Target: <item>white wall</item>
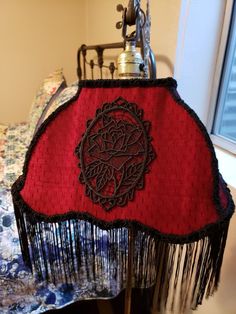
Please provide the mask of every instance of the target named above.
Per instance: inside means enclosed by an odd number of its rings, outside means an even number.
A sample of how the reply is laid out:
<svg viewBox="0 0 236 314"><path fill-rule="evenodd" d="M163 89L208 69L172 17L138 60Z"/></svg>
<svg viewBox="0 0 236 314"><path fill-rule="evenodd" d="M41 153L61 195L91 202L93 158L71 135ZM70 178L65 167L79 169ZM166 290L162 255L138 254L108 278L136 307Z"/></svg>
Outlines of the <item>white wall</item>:
<svg viewBox="0 0 236 314"><path fill-rule="evenodd" d="M213 81L221 34L226 1L224 0L182 0L179 24L179 31L176 55L175 76L178 82L178 89L181 96L197 113L206 125L209 108Z"/></svg>
<svg viewBox="0 0 236 314"><path fill-rule="evenodd" d="M65 75L69 82L76 79L76 57L77 49L81 43L85 41L84 24L84 0L49 0L45 1L33 0L0 0L0 105L0 123L15 122L26 120L32 100L36 91L44 78L51 72L58 68L63 67Z"/></svg>

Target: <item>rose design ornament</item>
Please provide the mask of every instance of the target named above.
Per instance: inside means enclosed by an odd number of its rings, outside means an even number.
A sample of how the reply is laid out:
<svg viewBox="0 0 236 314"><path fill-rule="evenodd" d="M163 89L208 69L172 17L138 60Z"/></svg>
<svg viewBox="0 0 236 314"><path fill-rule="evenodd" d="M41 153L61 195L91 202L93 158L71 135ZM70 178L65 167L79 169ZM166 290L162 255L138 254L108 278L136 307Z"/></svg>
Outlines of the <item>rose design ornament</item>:
<svg viewBox="0 0 236 314"><path fill-rule="evenodd" d="M105 103L102 108L97 110L95 119L87 121L87 129L81 141L75 150L80 162L81 173L79 178L81 183L86 184L86 195L90 197L93 202L98 203L108 211L115 206L123 206L127 204L128 200L133 200L135 190L144 188L144 175L148 170L148 166L155 156L154 152L150 143L151 139L149 135L150 122L143 120L143 110L139 109L136 104L128 102L121 98L119 98L112 103Z"/></svg>

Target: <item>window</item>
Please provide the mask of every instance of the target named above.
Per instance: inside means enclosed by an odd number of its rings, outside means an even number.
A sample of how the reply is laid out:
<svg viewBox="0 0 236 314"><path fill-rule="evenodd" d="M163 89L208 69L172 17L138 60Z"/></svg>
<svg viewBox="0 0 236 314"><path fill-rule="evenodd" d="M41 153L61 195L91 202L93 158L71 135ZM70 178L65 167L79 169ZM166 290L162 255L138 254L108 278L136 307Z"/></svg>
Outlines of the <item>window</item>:
<svg viewBox="0 0 236 314"><path fill-rule="evenodd" d="M231 21L227 45L221 77L217 103L212 132L214 136L213 139L215 143L232 152L236 154L236 5L234 5Z"/></svg>

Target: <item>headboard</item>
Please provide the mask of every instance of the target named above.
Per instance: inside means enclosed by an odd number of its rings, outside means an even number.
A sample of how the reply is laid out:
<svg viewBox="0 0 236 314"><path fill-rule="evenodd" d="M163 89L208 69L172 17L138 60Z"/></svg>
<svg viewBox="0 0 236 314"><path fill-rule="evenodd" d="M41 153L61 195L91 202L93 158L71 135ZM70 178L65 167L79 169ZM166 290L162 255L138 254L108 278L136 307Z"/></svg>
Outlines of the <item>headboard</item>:
<svg viewBox="0 0 236 314"><path fill-rule="evenodd" d="M115 51L119 53L124 49L124 42L119 42L117 43L91 45L88 46L84 44L78 49L77 58L77 73L79 80L88 78L92 79L97 78L110 78L112 79L117 77L117 67L116 60L118 56L113 55L108 56L107 60L111 60L107 65L104 61L104 52L110 51ZM150 51L149 60L149 74L150 78L156 78L156 64L155 57L152 51ZM140 47L140 43L138 43L137 46ZM92 56L92 60L90 57L88 56ZM95 57L93 56L95 52Z"/></svg>

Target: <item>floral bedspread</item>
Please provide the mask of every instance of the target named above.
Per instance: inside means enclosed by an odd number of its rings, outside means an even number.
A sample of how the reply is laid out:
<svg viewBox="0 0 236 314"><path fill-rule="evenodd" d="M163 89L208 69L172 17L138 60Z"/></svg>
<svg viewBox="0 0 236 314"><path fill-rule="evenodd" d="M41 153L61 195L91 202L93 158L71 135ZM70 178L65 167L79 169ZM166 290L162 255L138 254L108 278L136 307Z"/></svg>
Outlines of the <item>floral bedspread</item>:
<svg viewBox="0 0 236 314"><path fill-rule="evenodd" d="M77 285L68 284L66 285L62 283L57 285L37 281L30 271L24 264L21 253L10 189L12 184L21 173L26 151L30 141L28 133L28 123L23 123L8 126L0 125L0 314L27 313L42 313L48 310L63 307L75 301L96 297L102 295L108 297L116 294L116 290L111 292L103 290L106 285L104 278L103 284L94 288L88 287L81 282ZM105 242L107 238L106 231L99 236L99 241ZM62 97L67 98L71 97L71 91Z"/></svg>
<svg viewBox="0 0 236 314"><path fill-rule="evenodd" d="M91 298L99 295L101 291L92 290L82 284L77 286L71 285L60 284L56 286L43 282L39 283L25 266L22 259L19 242L18 234L15 221L11 197L10 189L1 187L0 190L0 314L20 313L24 314L35 313L42 313L50 309L60 308L79 300Z"/></svg>

